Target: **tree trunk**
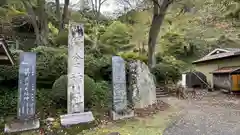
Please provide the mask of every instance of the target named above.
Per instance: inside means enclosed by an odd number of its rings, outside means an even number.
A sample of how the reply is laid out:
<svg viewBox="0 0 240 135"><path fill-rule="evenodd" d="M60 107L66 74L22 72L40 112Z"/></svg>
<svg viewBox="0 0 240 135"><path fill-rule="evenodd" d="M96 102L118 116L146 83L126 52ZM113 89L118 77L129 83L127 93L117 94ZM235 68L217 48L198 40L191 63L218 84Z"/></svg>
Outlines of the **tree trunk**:
<svg viewBox="0 0 240 135"><path fill-rule="evenodd" d="M99 32L99 19L100 15L101 5L102 3L101 2L103 1L99 0L95 0L95 5L94 9L95 7L94 13L95 11L95 24L96 25L95 28L96 26L95 31L96 36L95 34L94 44L93 48L96 49L98 45L98 41L100 37Z"/></svg>
<svg viewBox="0 0 240 135"><path fill-rule="evenodd" d="M172 0L163 0L162 3L158 2L162 0L152 0L154 4L153 15L153 17L149 33L148 44L148 65L151 70L156 64L155 51L157 38L159 34L161 25L162 25L164 18L166 14L166 12L169 6L172 2Z"/></svg>
<svg viewBox="0 0 240 135"><path fill-rule="evenodd" d="M26 8L31 21L34 28L34 32L36 37L36 43L38 46L41 45L41 37L38 25L37 26L36 16L33 9L31 4L27 1L23 1L23 3L25 7Z"/></svg>
<svg viewBox="0 0 240 135"><path fill-rule="evenodd" d="M57 19L58 23L58 27L60 31L61 28L61 15L60 8L60 4L59 0L55 0L56 6L56 16L58 20Z"/></svg>
<svg viewBox="0 0 240 135"><path fill-rule="evenodd" d="M68 12L69 0L65 0L63 12L61 22L60 32L64 30L64 27L65 25L68 21Z"/></svg>
<svg viewBox="0 0 240 135"><path fill-rule="evenodd" d="M45 4L45 0L38 0L38 4L39 8L38 13L40 24L40 35L41 41L43 45L47 45L48 43L48 31L49 33L48 23L46 11Z"/></svg>

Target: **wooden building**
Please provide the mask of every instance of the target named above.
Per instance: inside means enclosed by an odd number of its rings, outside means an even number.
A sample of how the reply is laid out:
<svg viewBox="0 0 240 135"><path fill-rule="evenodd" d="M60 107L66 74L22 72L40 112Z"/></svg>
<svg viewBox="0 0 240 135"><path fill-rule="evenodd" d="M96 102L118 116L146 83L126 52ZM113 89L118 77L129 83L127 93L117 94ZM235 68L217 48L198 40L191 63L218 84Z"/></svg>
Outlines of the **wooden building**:
<svg viewBox="0 0 240 135"><path fill-rule="evenodd" d="M240 68L238 67L225 67L218 69L212 72L213 76L213 87L216 89L222 89L226 90L230 92L240 91Z"/></svg>
<svg viewBox="0 0 240 135"><path fill-rule="evenodd" d="M208 84L210 84L212 88L213 87L217 87L223 89L234 91L239 90L240 92L240 80L240 76L239 78L240 72L239 73L240 65L240 48L229 48L221 49L219 48L214 50L202 58L193 62L195 66L195 70L201 72L205 75L206 75Z"/></svg>

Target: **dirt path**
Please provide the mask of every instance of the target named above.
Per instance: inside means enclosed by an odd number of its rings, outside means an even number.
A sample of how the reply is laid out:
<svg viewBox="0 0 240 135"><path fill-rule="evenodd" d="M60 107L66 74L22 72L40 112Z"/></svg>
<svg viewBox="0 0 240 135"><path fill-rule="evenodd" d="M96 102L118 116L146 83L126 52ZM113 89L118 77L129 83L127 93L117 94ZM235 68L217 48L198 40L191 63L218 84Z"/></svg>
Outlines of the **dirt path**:
<svg viewBox="0 0 240 135"><path fill-rule="evenodd" d="M182 108L182 115L170 126L166 129L163 135L240 135L240 98L227 95L220 92L212 92L198 95L197 100L181 101L176 104L178 106ZM170 99L169 102L173 102Z"/></svg>

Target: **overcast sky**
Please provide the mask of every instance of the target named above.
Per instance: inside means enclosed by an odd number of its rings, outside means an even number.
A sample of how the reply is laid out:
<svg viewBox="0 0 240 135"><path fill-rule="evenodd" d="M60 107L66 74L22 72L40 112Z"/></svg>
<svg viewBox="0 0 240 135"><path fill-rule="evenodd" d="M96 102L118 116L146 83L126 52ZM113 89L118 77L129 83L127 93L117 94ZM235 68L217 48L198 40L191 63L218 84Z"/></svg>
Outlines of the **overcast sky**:
<svg viewBox="0 0 240 135"><path fill-rule="evenodd" d="M109 12L113 13L114 11L118 9L118 7L115 1L117 0L107 0L103 5L101 9L101 12ZM79 2L79 0L70 0L71 5L73 5ZM64 3L64 0L60 0L61 3Z"/></svg>

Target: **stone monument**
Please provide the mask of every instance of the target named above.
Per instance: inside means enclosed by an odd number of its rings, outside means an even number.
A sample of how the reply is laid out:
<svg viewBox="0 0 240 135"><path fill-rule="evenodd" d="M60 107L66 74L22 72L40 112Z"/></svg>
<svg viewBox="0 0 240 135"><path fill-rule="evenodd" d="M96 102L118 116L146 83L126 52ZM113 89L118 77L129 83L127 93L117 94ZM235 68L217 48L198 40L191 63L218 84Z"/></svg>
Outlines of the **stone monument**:
<svg viewBox="0 0 240 135"><path fill-rule="evenodd" d="M112 76L113 94L113 107L112 114L113 120L121 119L125 118L129 118L134 116L134 111L129 108L128 107L127 91L126 84L126 75L125 62L121 57L117 56L113 56L112 59Z"/></svg>
<svg viewBox="0 0 240 135"><path fill-rule="evenodd" d="M132 61L128 63L129 65L129 71L130 77L129 81L130 83L130 88L133 94L132 93L132 97L134 104L134 108L144 108L157 102L156 95L156 88L155 84L154 77L151 73L147 65L139 60L135 61Z"/></svg>
<svg viewBox="0 0 240 135"><path fill-rule="evenodd" d="M66 126L74 124L85 123L93 121L94 119L92 112L84 112L84 30L83 25L70 22L69 25L68 46L68 86L67 90L68 104L68 114L60 116L61 120L61 125Z"/></svg>
<svg viewBox="0 0 240 135"><path fill-rule="evenodd" d="M5 132L18 132L28 130L37 129L40 127L40 123L38 119L35 116L36 97L35 99L36 91L36 53L28 52L24 52L20 54L20 58L19 77L19 82L18 86L19 90L18 91L19 95L18 102L18 110L17 108L18 119L9 123L8 122L5 126Z"/></svg>

